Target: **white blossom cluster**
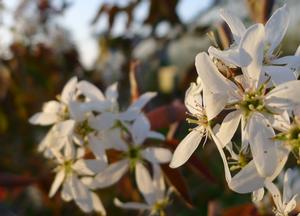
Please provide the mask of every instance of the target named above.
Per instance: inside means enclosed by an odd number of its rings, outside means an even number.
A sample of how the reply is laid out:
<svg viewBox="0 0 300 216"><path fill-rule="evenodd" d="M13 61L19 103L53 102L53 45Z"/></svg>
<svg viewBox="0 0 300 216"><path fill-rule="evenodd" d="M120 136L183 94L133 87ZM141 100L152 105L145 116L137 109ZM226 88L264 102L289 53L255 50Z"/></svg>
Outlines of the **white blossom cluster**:
<svg viewBox="0 0 300 216"><path fill-rule="evenodd" d="M84 212L96 211L106 216L105 208L95 190L111 186L118 182L125 173L129 171L135 173L135 181L138 189L144 197L146 203L123 203L116 198L115 203L118 207L145 210L152 214L161 214L169 202L169 196L159 164L171 162L172 153L167 149L159 146L156 141L154 145L146 140L153 139L160 141L164 139L164 135L150 130L150 122L142 111L143 108L157 93L149 92L142 95L124 111L119 111L117 84L110 85L104 93L92 84L86 81L78 81L75 76L65 86L57 99L45 103L41 112L37 113L30 118L30 123L44 126L51 125L51 128L39 146L39 151L43 152L45 157L57 164L55 169L56 175L49 193L50 198L60 189L62 200L69 201L73 200ZM113 149L119 153L120 159L116 161L111 161L106 152Z"/></svg>
<svg viewBox="0 0 300 216"><path fill-rule="evenodd" d="M299 95L300 89L300 81L297 80L300 61L299 50L295 55L280 57L280 44L286 32L289 21L289 14L286 4L275 11L266 24L255 24L246 28L240 19L224 9L220 13L222 18L228 25L233 36L233 42L228 49L222 50L215 47L209 47L208 53L202 52L196 56L195 64L198 74L197 83L192 83L185 96L185 104L189 113L188 122L196 125L181 142L174 153L170 166L175 169L185 163L196 149L200 142L205 143L208 138L213 140L221 156L224 167L226 180L230 189L239 193L252 193L253 198L256 202L264 198L264 187L268 190L272 196L275 206L274 213L278 216L286 216L296 208L296 195L289 189L289 170L284 179L284 191L282 197L278 188L273 182L283 169L290 154L294 155L299 162L300 156L300 99Z"/></svg>

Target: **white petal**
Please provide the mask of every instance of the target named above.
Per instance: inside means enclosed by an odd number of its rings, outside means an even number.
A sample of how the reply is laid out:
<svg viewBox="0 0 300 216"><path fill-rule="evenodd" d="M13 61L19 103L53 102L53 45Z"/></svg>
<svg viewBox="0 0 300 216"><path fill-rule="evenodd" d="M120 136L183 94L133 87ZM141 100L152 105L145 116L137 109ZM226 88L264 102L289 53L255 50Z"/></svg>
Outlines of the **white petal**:
<svg viewBox="0 0 300 216"><path fill-rule="evenodd" d="M242 69L243 73L248 80L248 83L249 81L251 87L255 87L257 86L260 79L261 69L262 64L263 60L264 44L264 35L265 37L264 26L261 24L256 24L248 28L243 37L241 43L241 47L251 56L252 60L250 64L245 68Z"/></svg>
<svg viewBox="0 0 300 216"><path fill-rule="evenodd" d="M234 111L230 113L224 118L224 119L218 132L216 135L218 138L219 136L219 140L222 141L223 147L230 142L232 138L236 131L242 116L240 111Z"/></svg>
<svg viewBox="0 0 300 216"><path fill-rule="evenodd" d="M284 176L283 185L283 203L288 203L291 198L292 198L293 194L291 188L291 178L292 172L291 174L292 170L291 169L287 169Z"/></svg>
<svg viewBox="0 0 300 216"><path fill-rule="evenodd" d="M112 185L119 181L120 179L125 173L128 169L129 168L128 165L129 161L126 159L119 161L109 165L105 170L95 176L93 183L89 186L94 189L97 188L104 188Z"/></svg>
<svg viewBox="0 0 300 216"><path fill-rule="evenodd" d="M71 119L73 119L77 121L78 122L83 121L85 118L85 113L83 109L82 111L82 107L81 104L83 103L76 101L70 101L68 105L70 115Z"/></svg>
<svg viewBox="0 0 300 216"><path fill-rule="evenodd" d="M285 207L285 212L287 215L293 211L296 207L297 205L296 198L297 196L295 195L287 204ZM299 212L298 215L300 214Z"/></svg>
<svg viewBox="0 0 300 216"><path fill-rule="evenodd" d="M72 200L73 198L72 192L71 190L72 184L71 186L71 181L67 180L63 185L61 192L61 197L64 201L68 202Z"/></svg>
<svg viewBox="0 0 300 216"><path fill-rule="evenodd" d="M277 163L276 168L272 176L268 178L271 182L272 181L280 174L286 163L290 152L290 150L286 148L287 147L281 144L283 143L277 143L276 147L277 155Z"/></svg>
<svg viewBox="0 0 300 216"><path fill-rule="evenodd" d="M240 18L236 16L231 12L227 11L223 9L220 10L220 15L225 22L226 22L230 29L233 35L235 41L239 42L240 38L241 38L246 30L245 26L244 25L240 19Z"/></svg>
<svg viewBox="0 0 300 216"><path fill-rule="evenodd" d="M101 201L97 195L98 194L96 194L93 192L91 192L92 202L93 208L96 212L100 212L101 214L101 215L105 216L106 214L105 208L104 207Z"/></svg>
<svg viewBox="0 0 300 216"><path fill-rule="evenodd" d="M71 190L73 197L73 199L80 208L80 209L86 213L88 213L92 211L93 209L93 203L91 195L91 193L87 187L78 179L76 175L73 175L68 178L70 178Z"/></svg>
<svg viewBox="0 0 300 216"><path fill-rule="evenodd" d="M202 86L200 85L196 85L195 83L191 83L190 87L187 90L185 94L185 105L190 113L192 114L196 114L199 113L199 106L203 106L201 93L202 91Z"/></svg>
<svg viewBox="0 0 300 216"><path fill-rule="evenodd" d="M218 59L219 59L227 65L229 66L233 65L234 66L244 67L248 65L251 61L252 60L250 56L242 47L238 47L230 48L226 50L221 50L211 46L210 48L209 46L208 52L209 54Z"/></svg>
<svg viewBox="0 0 300 216"><path fill-rule="evenodd" d="M155 192L153 184L149 171L141 163L137 163L135 169L135 175L137 186L139 190L143 195L148 204L150 205L154 204L155 200Z"/></svg>
<svg viewBox="0 0 300 216"><path fill-rule="evenodd" d="M283 109L292 110L299 106L300 104L300 99L299 95L300 89L300 81L296 80L292 81L290 81L277 86L277 87L272 90L266 95L266 99L265 102L267 106L277 112Z"/></svg>
<svg viewBox="0 0 300 216"><path fill-rule="evenodd" d="M34 114L29 120L29 121L31 124L42 125L44 126L53 124L59 121L60 120L56 113L50 113L41 112Z"/></svg>
<svg viewBox="0 0 300 216"><path fill-rule="evenodd" d="M231 175L228 164L225 153L224 152L222 147L222 143L217 136L214 135L214 133L211 128L208 128L208 130L213 140L214 141L219 152L223 163L224 168L225 178L228 184L230 183L232 178Z"/></svg>
<svg viewBox="0 0 300 216"><path fill-rule="evenodd" d="M115 198L114 200L114 204L118 207L126 209L130 209L143 210L147 210L151 208L147 205L143 203L130 202L124 203L119 200L120 199Z"/></svg>
<svg viewBox="0 0 300 216"><path fill-rule="evenodd" d="M140 115L134 122L132 126L132 131L131 129L132 135L132 137L134 141L134 145L138 145L142 144L147 137L148 134L150 130L150 125L149 121L144 115Z"/></svg>
<svg viewBox="0 0 300 216"><path fill-rule="evenodd" d="M259 202L263 199L264 195L264 189L263 187L257 190L252 193L252 200L254 203L258 203Z"/></svg>
<svg viewBox="0 0 300 216"><path fill-rule="evenodd" d="M134 109L141 110L151 99L157 95L157 93L155 92L147 92L143 94L131 105L130 105L129 109Z"/></svg>
<svg viewBox="0 0 300 216"><path fill-rule="evenodd" d="M132 108L130 108L123 112L120 112L118 118L119 119L122 121L133 121L140 115L141 111L140 109Z"/></svg>
<svg viewBox="0 0 300 216"><path fill-rule="evenodd" d="M117 101L118 97L118 83L115 83L111 85L106 89L105 94L105 96L108 100L113 101Z"/></svg>
<svg viewBox="0 0 300 216"><path fill-rule="evenodd" d="M104 161L107 161L106 153L105 151L105 147L103 143L93 135L89 135L88 138L88 143L89 147L97 159Z"/></svg>
<svg viewBox="0 0 300 216"><path fill-rule="evenodd" d="M271 79L275 85L278 85L289 81L296 80L296 77L293 71L287 66L263 66L263 68L262 70L267 73L271 76Z"/></svg>
<svg viewBox="0 0 300 216"><path fill-rule="evenodd" d="M232 87L226 79L218 70L209 57L206 53L202 52L196 56L196 63L195 63L198 74L201 79L203 84L203 88L204 104L206 108L206 113L209 121L221 112L225 106L229 97L229 91L232 91Z"/></svg>
<svg viewBox="0 0 300 216"><path fill-rule="evenodd" d="M99 101L105 100L103 93L99 90L96 86L89 82L84 80L82 80L77 84L77 88L83 95L92 100L101 100Z"/></svg>
<svg viewBox="0 0 300 216"><path fill-rule="evenodd" d="M100 114L97 117L89 119L89 123L91 128L98 130L105 130L109 129L113 127L116 120L116 115L112 113L108 112L104 112Z"/></svg>
<svg viewBox="0 0 300 216"><path fill-rule="evenodd" d="M70 135L73 132L75 125L76 122L74 120L70 119L71 120L65 120L67 121L60 122L55 125L53 129L55 132L56 134L57 132L57 137L62 137Z"/></svg>
<svg viewBox="0 0 300 216"><path fill-rule="evenodd" d="M162 134L158 132L154 131L149 131L147 135L147 139L148 138L160 140L165 140L165 136Z"/></svg>
<svg viewBox="0 0 300 216"><path fill-rule="evenodd" d="M145 159L153 163L166 163L170 162L171 158L172 158L172 154L170 150L165 148L159 147L147 147L146 149L142 151L142 154Z"/></svg>
<svg viewBox="0 0 300 216"><path fill-rule="evenodd" d="M71 100L75 92L76 87L77 83L77 77L74 77L72 78L67 82L62 91L61 96L61 101L65 103L66 104L68 104Z"/></svg>
<svg viewBox="0 0 300 216"><path fill-rule="evenodd" d="M268 115L266 116L268 120L271 124L273 128L282 132L286 132L290 127L290 121L289 116L287 111L283 111L285 112L275 115Z"/></svg>
<svg viewBox="0 0 300 216"><path fill-rule="evenodd" d="M250 162L237 173L232 179L229 184L229 188L234 191L240 193L249 193L257 190L263 187L264 185L264 181L265 179L258 174L256 167L253 161L253 160Z"/></svg>
<svg viewBox="0 0 300 216"><path fill-rule="evenodd" d="M258 171L260 175L264 177L271 176L274 172L276 168L277 162L277 154L276 150L275 143L272 139L275 135L274 131L271 126L267 121L264 116L258 113L253 113L250 118L248 128L249 126L249 138L250 146L254 162L255 162Z"/></svg>
<svg viewBox="0 0 300 216"><path fill-rule="evenodd" d="M247 122L245 117L243 116L242 115L241 122L241 130L242 128L241 132L242 140L241 150L246 150L248 148L249 142L249 131L247 127Z"/></svg>
<svg viewBox="0 0 300 216"><path fill-rule="evenodd" d="M266 181L265 184L265 186L271 194L273 199L274 203L275 204L277 209L281 210L283 209L281 196L280 192L274 183L270 182L271 181Z"/></svg>
<svg viewBox="0 0 300 216"><path fill-rule="evenodd" d="M57 173L53 182L49 193L49 197L53 197L54 195L57 191L60 186L63 182L65 177L65 173L64 169L60 169L58 173Z"/></svg>
<svg viewBox="0 0 300 216"><path fill-rule="evenodd" d="M198 127L198 128L193 129L180 143L177 147L173 154L173 156L171 162L169 166L172 168L176 168L184 164L190 157L196 149L200 143L200 142L203 137L203 132L200 131L205 129L203 128Z"/></svg>
<svg viewBox="0 0 300 216"><path fill-rule="evenodd" d="M165 193L166 187L164 177L161 170L160 166L157 164L153 164L153 183L155 191L156 196L156 200L163 199L164 195L165 197Z"/></svg>
<svg viewBox="0 0 300 216"><path fill-rule="evenodd" d="M269 19L265 25L266 37L267 40L270 46L268 54L271 55L276 47L277 47L282 40L287 30L289 23L289 13L286 5L284 5L284 6L276 10L272 16Z"/></svg>
<svg viewBox="0 0 300 216"><path fill-rule="evenodd" d="M285 63L288 67L297 69L300 65L300 56L298 55L294 55L290 56L286 56L275 59L271 61L271 64L285 65Z"/></svg>
<svg viewBox="0 0 300 216"><path fill-rule="evenodd" d="M62 106L58 101L52 100L53 101L49 101L45 103L44 103L43 107L42 111L43 109L43 112L48 113L59 113L61 111L62 107Z"/></svg>
<svg viewBox="0 0 300 216"><path fill-rule="evenodd" d="M75 162L72 167L76 172L79 175L93 175L102 171L107 167L107 164L103 161L99 160L87 159L86 160L80 159Z"/></svg>
<svg viewBox="0 0 300 216"><path fill-rule="evenodd" d="M122 136L122 132L120 128L113 128L109 130L102 133L100 136L102 140L102 142L106 148L113 148L122 151L127 151L128 149L127 143L125 142L121 136Z"/></svg>

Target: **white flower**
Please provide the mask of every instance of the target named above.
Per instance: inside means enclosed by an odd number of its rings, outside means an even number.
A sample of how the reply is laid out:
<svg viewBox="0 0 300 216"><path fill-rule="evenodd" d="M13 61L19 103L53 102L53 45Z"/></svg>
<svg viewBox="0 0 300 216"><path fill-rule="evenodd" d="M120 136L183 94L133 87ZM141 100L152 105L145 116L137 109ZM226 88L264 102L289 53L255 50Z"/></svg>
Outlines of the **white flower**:
<svg viewBox="0 0 300 216"><path fill-rule="evenodd" d="M199 53L196 58L196 65L198 74L202 81L203 87L204 103L206 98L209 99L209 103L206 103L206 111L210 110L211 114L208 119L215 117L220 111L226 108L235 110L229 113L224 119L219 131L216 135L222 142L224 146L230 141L241 120L242 134L242 149L246 148L250 143L251 152L256 166L261 176L265 177L272 176L276 168L278 161L276 150L276 143L272 139L275 135L274 131L269 120L286 110L291 110L300 105L300 100L296 92L300 91L300 81L290 81L277 86L270 91L266 93L266 84L258 85L260 73L255 66L249 65L246 69L252 68L251 74L244 70L243 75L235 78L233 83L221 75L206 53Z"/></svg>
<svg viewBox="0 0 300 216"><path fill-rule="evenodd" d="M284 178L283 187L283 193L282 197L281 194L279 190L275 184L270 181L265 181L265 186L267 189L271 194L275 205L276 210L275 208L274 212L276 216L288 216L290 212L291 212L295 209L296 205L296 196L298 195L294 195L293 192L290 187L291 175L291 171L292 170L288 169L285 174Z"/></svg>
<svg viewBox="0 0 300 216"><path fill-rule="evenodd" d="M55 155L56 163L57 161L58 165L55 169L56 173L57 173L51 187L49 194L50 197L54 196L54 195L62 184L61 196L65 201L69 201L74 200L77 205L86 213L90 212L94 210L100 212L105 215L105 210L98 196L93 192L81 181L81 177L86 176L92 176L106 168L107 164L102 160L85 160L81 158L84 152L84 149L78 149L77 154L75 158L69 158L64 156L54 149L52 153Z"/></svg>
<svg viewBox="0 0 300 216"><path fill-rule="evenodd" d="M172 154L168 149L161 147L143 147L142 145L144 141L148 138L160 139L161 141L165 137L161 134L150 130L150 125L148 119L144 115L140 115L135 121L132 126L130 124L128 127L132 140L132 142L127 145L121 144L114 147L123 153L123 159L119 161L113 163L109 165L106 169L95 176L95 178L86 178L84 181L92 188L102 188L107 187L116 183L129 169L133 169L137 172L141 166L137 165L142 163L146 160L152 164L165 163L169 162L171 158Z"/></svg>
<svg viewBox="0 0 300 216"><path fill-rule="evenodd" d="M86 103L81 106L86 111L93 111L101 113L92 120L90 122L91 127L97 130L106 130L111 128L119 122L123 124L129 121L133 121L140 115L142 108L157 94L154 92L149 92L145 93L139 97L137 101L136 101L128 107L126 111L121 111L119 110L117 85L116 83L108 87L105 92L105 95L93 85L85 81L81 81L78 85L78 89L86 96L92 99Z"/></svg>
<svg viewBox="0 0 300 216"><path fill-rule="evenodd" d="M186 162L197 148L203 138L206 140L210 134L211 130L206 112L206 108L203 104L201 93L202 91L202 86L198 78L197 83L192 83L188 90L186 91L185 100L185 105L187 108L191 117L186 120L190 123L198 125L194 128L190 130L192 131L180 142L173 154L173 156L170 165L171 168L176 168L180 166Z"/></svg>
<svg viewBox="0 0 300 216"><path fill-rule="evenodd" d="M164 210L169 203L170 190L166 191L165 183L162 175L159 166L155 165L154 168L153 180L151 177L149 172L140 162L137 166L136 177L137 185L143 196L146 202L147 203L129 202L124 203L115 197L114 202L116 206L126 209L134 209L138 210L147 211L152 215L163 215Z"/></svg>
<svg viewBox="0 0 300 216"><path fill-rule="evenodd" d="M225 63L243 67L249 64L256 67L270 75L272 80L276 84L280 84L286 81L295 80L296 78L294 72L300 65L300 56L287 56L278 58L278 51L275 50L282 40L287 30L289 19L289 13L286 5L283 6L274 12L274 13L265 25L259 24L254 25L246 29L240 19L227 11L223 10L220 12L221 16L231 29L234 39L234 43L228 50L222 51L210 46L208 51L211 55L221 60ZM253 60L249 62L249 56ZM251 69L248 73L252 73ZM258 29L257 26L261 26Z"/></svg>
<svg viewBox="0 0 300 216"><path fill-rule="evenodd" d="M52 100L44 104L43 109L43 111L35 114L29 119L30 124L46 125L50 125L58 123L63 122L73 117L76 118L76 116L72 109L74 107L72 103L74 99L77 82L77 77L72 77L74 78L70 79L63 89L62 93L59 97L59 101Z"/></svg>

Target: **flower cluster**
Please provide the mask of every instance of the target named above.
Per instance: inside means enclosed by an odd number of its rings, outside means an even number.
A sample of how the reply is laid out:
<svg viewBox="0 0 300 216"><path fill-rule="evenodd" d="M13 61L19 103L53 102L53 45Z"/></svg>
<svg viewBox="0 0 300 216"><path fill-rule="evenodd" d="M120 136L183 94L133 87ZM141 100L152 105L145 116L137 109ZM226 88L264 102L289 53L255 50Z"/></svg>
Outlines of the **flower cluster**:
<svg viewBox="0 0 300 216"><path fill-rule="evenodd" d="M300 90L300 83L297 79L298 75L297 70L300 65L300 55L280 57L279 45L286 32L289 20L289 14L286 4L273 14L266 24L255 24L247 28L243 24L239 18L224 10L221 11L221 16L231 30L233 37L233 42L229 48L222 50L217 47L209 47L208 53L202 52L196 56L195 64L198 74L197 83L192 83L185 96L185 104L189 112L189 117L187 121L195 126L181 142L174 153L170 166L175 169L185 163L196 149L200 142L205 143L208 138L212 139L216 145L223 162L226 180L230 189L239 193L252 193L256 201L263 199L263 188L267 188L271 192L276 208L276 215L285 216L294 209L296 205L295 196L285 194L282 201L279 191L272 182L280 173L284 167L291 151L298 161L300 157L300 122L299 118L300 98L298 94ZM289 184L287 179L284 184ZM236 141L240 136L240 142Z"/></svg>
<svg viewBox="0 0 300 216"><path fill-rule="evenodd" d="M54 196L61 186L61 198L66 201L74 201L85 212L97 211L103 215L107 214L95 189L108 187L118 182L127 171L135 172L135 180L138 188L148 204L130 203L123 203L115 198L116 205L125 208L146 210L153 214L160 214L169 202L169 195L166 191L164 180L159 164L171 161L172 153L167 149L159 146L159 141L164 140L164 135L151 130L149 121L142 111L143 107L157 94L149 92L142 95L124 111L119 111L117 83L109 86L104 93L92 84L86 81L78 81L75 76L65 86L57 99L45 103L41 112L37 113L30 118L30 123L44 126L51 125L51 128L39 146L39 150L50 160L56 164L54 171L56 175L49 193L50 197ZM112 160L107 153L110 149L118 153L118 160ZM154 144L146 141L150 139L159 140Z"/></svg>

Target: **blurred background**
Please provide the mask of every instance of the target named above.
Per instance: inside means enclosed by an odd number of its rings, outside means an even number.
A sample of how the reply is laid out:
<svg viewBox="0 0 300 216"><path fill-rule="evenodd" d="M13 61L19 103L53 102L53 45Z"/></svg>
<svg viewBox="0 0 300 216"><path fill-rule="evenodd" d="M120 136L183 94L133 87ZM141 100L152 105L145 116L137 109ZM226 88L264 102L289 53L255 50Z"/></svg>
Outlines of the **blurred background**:
<svg viewBox="0 0 300 216"><path fill-rule="evenodd" d="M191 81L195 81L197 74L194 67L194 59L197 53L204 51L211 45L212 34L222 48L228 47L232 39L227 26L223 23L218 14L220 8L225 8L237 15L248 25L255 22L265 23L272 12L287 1L273 0L197 0L50 0L0 0L0 181L0 215L83 215L73 202L66 203L61 200L59 193L52 199L48 199L48 191L53 179L52 167L37 150L37 146L48 129L30 125L27 120L32 114L40 110L43 103L55 97L69 78L75 75L82 79L89 80L101 89L115 82L119 82L120 102L124 107L129 103L130 91L129 71L131 62L137 63L136 76L139 92L158 91L160 95L146 107L146 111L176 103L182 103L185 91ZM203 148L199 148L195 155L201 160L201 171L193 169L180 169L188 191L189 204L175 197L168 211L169 215L257 215L249 195L238 195L229 191L224 181L222 163L214 146L208 142ZM300 0L287 0L291 18L290 25L282 46L283 54L294 54L300 41ZM118 186L99 191L109 215L136 215L134 211L128 212L122 211L113 206L112 200L115 196L128 197L128 186L124 180ZM183 118L178 118L179 125L173 135L174 140L179 140L187 134L187 125ZM165 133L168 128L162 129Z"/></svg>

